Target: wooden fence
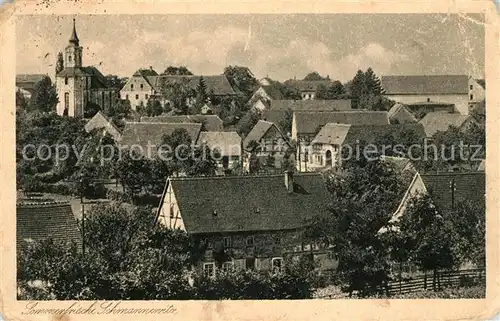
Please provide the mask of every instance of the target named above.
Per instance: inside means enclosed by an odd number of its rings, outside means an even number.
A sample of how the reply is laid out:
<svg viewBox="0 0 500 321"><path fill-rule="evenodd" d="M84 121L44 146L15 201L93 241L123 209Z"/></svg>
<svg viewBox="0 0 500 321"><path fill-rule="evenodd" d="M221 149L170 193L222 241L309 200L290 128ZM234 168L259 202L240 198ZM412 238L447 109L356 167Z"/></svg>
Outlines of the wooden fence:
<svg viewBox="0 0 500 321"><path fill-rule="evenodd" d="M485 284L486 272L482 269L466 269L468 270L448 271L437 271L435 275L432 272L427 274L415 276L410 278L390 281L388 284L388 291L389 295L412 293L427 290L439 291L447 287L456 287L469 286L481 284Z"/></svg>
<svg viewBox="0 0 500 321"><path fill-rule="evenodd" d="M436 274L429 272L426 274L421 274L399 279L399 278L394 279L387 283L387 288L384 288L381 292L388 294L390 296L413 293L427 290L434 291L439 291L445 288L454 288L484 284L486 283L486 273L484 269L463 269L465 270L447 271L437 271ZM329 299L348 298L348 293L336 293L334 294L330 294L318 296L317 298ZM357 296L355 292L353 296Z"/></svg>

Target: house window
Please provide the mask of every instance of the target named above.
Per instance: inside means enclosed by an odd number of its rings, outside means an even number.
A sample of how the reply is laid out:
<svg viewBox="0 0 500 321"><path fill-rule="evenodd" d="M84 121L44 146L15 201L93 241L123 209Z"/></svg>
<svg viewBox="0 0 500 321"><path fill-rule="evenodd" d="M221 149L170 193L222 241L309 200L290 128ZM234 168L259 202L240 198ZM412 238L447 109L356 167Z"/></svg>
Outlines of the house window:
<svg viewBox="0 0 500 321"><path fill-rule="evenodd" d="M129 95L127 93L126 98L126 100L129 100Z"/></svg>
<svg viewBox="0 0 500 321"><path fill-rule="evenodd" d="M255 269L255 258L246 258L245 261L245 269L248 270L248 269L253 270Z"/></svg>
<svg viewBox="0 0 500 321"><path fill-rule="evenodd" d="M246 245L249 246L253 246L254 244L254 236L251 236L247 237L246 241Z"/></svg>
<svg viewBox="0 0 500 321"><path fill-rule="evenodd" d="M143 90L143 84L140 84L140 89Z"/></svg>
<svg viewBox="0 0 500 321"><path fill-rule="evenodd" d="M71 62L72 61L72 57L70 54L68 57L68 61Z"/></svg>
<svg viewBox="0 0 500 321"><path fill-rule="evenodd" d="M213 243L212 241L207 239L206 241L207 249L211 250L212 248L213 250Z"/></svg>
<svg viewBox="0 0 500 321"><path fill-rule="evenodd" d="M333 261L334 259L335 261L335 256L333 252L332 251L328 251L330 252L327 252L327 255L328 259Z"/></svg>
<svg viewBox="0 0 500 321"><path fill-rule="evenodd" d="M171 219L174 218L174 208L172 204L170 207L170 217Z"/></svg>
<svg viewBox="0 0 500 321"><path fill-rule="evenodd" d="M205 276L210 277L214 277L215 275L215 264L213 263L204 263L203 266L203 270L205 274Z"/></svg>
<svg viewBox="0 0 500 321"><path fill-rule="evenodd" d="M225 261L222 265L222 269L224 272L228 272L233 270L234 266L234 262L230 261L226 262Z"/></svg>
<svg viewBox="0 0 500 321"><path fill-rule="evenodd" d="M137 100L139 99L139 95L137 93L135 96L136 101Z"/></svg>
<svg viewBox="0 0 500 321"><path fill-rule="evenodd" d="M132 83L130 88L131 88L132 91L134 89L134 85Z"/></svg>
<svg viewBox="0 0 500 321"><path fill-rule="evenodd" d="M281 243L281 238L280 236L276 236L274 239L274 244L276 245L280 245Z"/></svg>
<svg viewBox="0 0 500 321"><path fill-rule="evenodd" d="M148 94L145 94L145 99L148 99Z"/></svg>
<svg viewBox="0 0 500 321"><path fill-rule="evenodd" d="M473 94L470 95L470 100L473 100Z"/></svg>
<svg viewBox="0 0 500 321"><path fill-rule="evenodd" d="M470 85L470 90L473 90L473 85Z"/></svg>
<svg viewBox="0 0 500 321"><path fill-rule="evenodd" d="M272 266L272 270L274 273L278 273L282 272L283 264L283 259L280 257L276 258L272 258L271 264Z"/></svg>
<svg viewBox="0 0 500 321"><path fill-rule="evenodd" d="M224 248L231 248L231 238L232 237L228 236L223 238Z"/></svg>
<svg viewBox="0 0 500 321"><path fill-rule="evenodd" d="M68 86L68 77L66 76L64 81L66 86L67 84Z"/></svg>

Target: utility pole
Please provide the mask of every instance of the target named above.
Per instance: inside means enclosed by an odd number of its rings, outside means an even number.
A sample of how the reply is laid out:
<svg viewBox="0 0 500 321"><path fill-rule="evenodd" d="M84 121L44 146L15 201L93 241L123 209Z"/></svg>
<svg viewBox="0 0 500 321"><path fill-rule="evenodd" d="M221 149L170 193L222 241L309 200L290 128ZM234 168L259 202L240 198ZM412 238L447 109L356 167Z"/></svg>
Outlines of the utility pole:
<svg viewBox="0 0 500 321"><path fill-rule="evenodd" d="M82 214L82 254L85 255L85 220L84 203L83 199L84 189L84 183L83 172L80 178L80 198Z"/></svg>
<svg viewBox="0 0 500 321"><path fill-rule="evenodd" d="M451 183L450 181L451 197L451 205L452 211L455 207L455 195L456 187L455 178L452 178Z"/></svg>

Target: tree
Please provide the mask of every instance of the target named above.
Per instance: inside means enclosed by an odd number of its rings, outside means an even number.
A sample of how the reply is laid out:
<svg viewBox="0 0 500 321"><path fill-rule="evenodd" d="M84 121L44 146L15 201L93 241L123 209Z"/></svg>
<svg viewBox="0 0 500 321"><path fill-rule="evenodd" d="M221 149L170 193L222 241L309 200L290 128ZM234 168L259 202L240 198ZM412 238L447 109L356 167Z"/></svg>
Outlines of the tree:
<svg viewBox="0 0 500 321"><path fill-rule="evenodd" d="M59 52L57 58L55 70L55 73L56 75L64 69L64 61L62 52Z"/></svg>
<svg viewBox="0 0 500 321"><path fill-rule="evenodd" d="M290 109L288 109L285 113L283 118L280 120L278 125L282 133L286 135L289 134L291 134L292 129L293 115L293 111Z"/></svg>
<svg viewBox="0 0 500 321"><path fill-rule="evenodd" d="M150 162L148 159L141 155L136 154L133 150L127 150L118 160L115 164L114 170L118 179L123 187L124 191L133 194L141 192L145 186L147 186L150 179Z"/></svg>
<svg viewBox="0 0 500 321"><path fill-rule="evenodd" d="M238 66L234 66L229 66L224 69L224 74L227 78L231 85L235 88L239 89L244 95L245 101L250 97L257 88L259 82L257 81L248 67Z"/></svg>
<svg viewBox="0 0 500 321"><path fill-rule="evenodd" d="M176 114L188 114L188 100L196 96L196 92L192 89L187 78L182 78L177 81L169 81L168 79L162 78L160 86L160 93L166 100L170 101L173 106L171 106L174 110Z"/></svg>
<svg viewBox="0 0 500 321"><path fill-rule="evenodd" d="M329 86L321 85L317 87L316 92L316 98L319 99L323 99L327 100L334 99L343 99L347 98L346 90L345 89L343 85L339 81L335 81Z"/></svg>
<svg viewBox="0 0 500 321"><path fill-rule="evenodd" d="M113 88L122 89L125 84L127 83L128 79L128 77L120 77L116 75L109 74L105 76L107 83L108 87Z"/></svg>
<svg viewBox="0 0 500 321"><path fill-rule="evenodd" d="M48 112L55 111L56 104L58 103L58 97L56 91L55 85L52 84L50 77L46 76L37 83L34 88L34 92L30 100L28 109L31 111L37 110L43 112Z"/></svg>
<svg viewBox="0 0 500 321"><path fill-rule="evenodd" d="M375 74L371 67L369 67L366 71L364 76L366 84L366 88L368 92L368 93L373 94L378 96L384 93L384 91L382 87L381 86L381 82L380 80Z"/></svg>
<svg viewBox="0 0 500 321"><path fill-rule="evenodd" d="M257 111L249 110L240 120L238 123L237 128L238 135L245 136L248 134L261 118L261 114Z"/></svg>
<svg viewBox="0 0 500 321"><path fill-rule="evenodd" d="M168 66L162 74L163 75L192 75L194 74L190 71L184 66L174 67L176 66Z"/></svg>
<svg viewBox="0 0 500 321"><path fill-rule="evenodd" d="M317 72L315 71L308 74L304 77L304 80L309 81L317 81L328 80L330 79L329 76L325 77L323 77Z"/></svg>
<svg viewBox="0 0 500 321"><path fill-rule="evenodd" d="M149 99L147 102L145 109L145 113L149 116L158 116L162 114L163 113L163 109L160 101L156 99Z"/></svg>
<svg viewBox="0 0 500 321"><path fill-rule="evenodd" d="M18 89L16 92L16 108L26 109L27 105L26 99L25 98L21 91Z"/></svg>
<svg viewBox="0 0 500 321"><path fill-rule="evenodd" d="M329 207L330 215L326 217L317 217L306 232L307 237L320 241L327 246L331 244L339 263L337 270L338 280L343 290L351 294L357 290L361 296L366 296L383 290L388 279L390 258L387 243L379 231L388 221L396 209L409 179L393 170L390 165L379 160L370 161L364 158L343 163L341 170L328 178L327 185L332 197L329 203L335 205Z"/></svg>
<svg viewBox="0 0 500 321"><path fill-rule="evenodd" d="M199 80L196 90L196 105L198 112L198 114L201 109L201 108L207 101L208 96L207 95L207 89L205 81L203 77L200 77Z"/></svg>
<svg viewBox="0 0 500 321"><path fill-rule="evenodd" d="M433 284L436 285L437 271L441 269L450 269L458 264L453 252L454 244L454 230L450 221L445 219L438 212L429 195L415 195L406 207L405 212L396 225L405 244L408 245L410 261L414 262L422 271L433 271L434 275Z"/></svg>

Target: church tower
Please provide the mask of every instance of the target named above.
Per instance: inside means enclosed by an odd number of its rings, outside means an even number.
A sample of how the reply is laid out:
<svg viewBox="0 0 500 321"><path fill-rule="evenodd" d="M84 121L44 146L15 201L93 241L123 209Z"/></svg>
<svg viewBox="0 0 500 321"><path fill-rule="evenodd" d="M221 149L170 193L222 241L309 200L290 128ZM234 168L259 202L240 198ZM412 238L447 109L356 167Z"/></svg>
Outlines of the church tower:
<svg viewBox="0 0 500 321"><path fill-rule="evenodd" d="M82 50L83 48L79 46L79 41L76 30L75 19L73 19L73 28L71 36L69 40L69 44L65 47L64 62L64 68L71 67L82 67Z"/></svg>

